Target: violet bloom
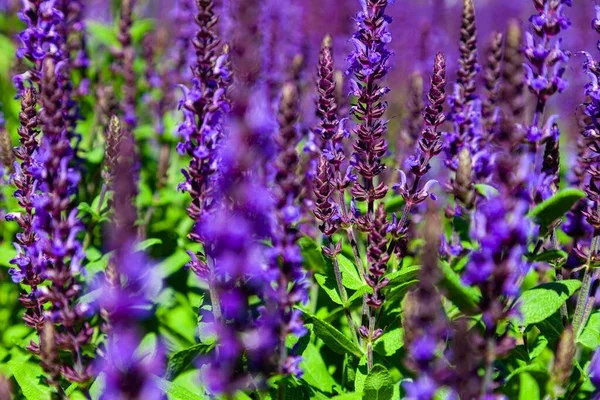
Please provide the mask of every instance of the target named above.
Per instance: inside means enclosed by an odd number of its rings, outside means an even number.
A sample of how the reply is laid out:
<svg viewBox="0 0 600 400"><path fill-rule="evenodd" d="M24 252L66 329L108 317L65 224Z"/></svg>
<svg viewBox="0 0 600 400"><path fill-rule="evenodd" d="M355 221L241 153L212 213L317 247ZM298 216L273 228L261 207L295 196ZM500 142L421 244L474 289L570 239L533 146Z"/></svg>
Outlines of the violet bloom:
<svg viewBox="0 0 600 400"><path fill-rule="evenodd" d="M599 121L600 113L600 63L593 58L589 53L584 53L586 60L583 67L590 80L585 87L585 93L587 100L583 105L586 117L586 124L582 134L589 153L585 160L585 170L590 179L585 189L588 200L587 210L582 211L582 215L586 218L587 223L593 228L593 234L589 251L585 251L580 245L576 250L580 257L588 260L583 279L582 287L579 294L573 324L576 335L580 334L580 329L585 326L593 307L587 305L595 305L598 284L594 284L599 278L598 271L591 268L590 260L597 256L599 250L600 230L600 214L597 207L600 203L600 166L598 160L600 153L600 125ZM600 34L600 7L596 7L596 17L592 22L592 27Z"/></svg>
<svg viewBox="0 0 600 400"><path fill-rule="evenodd" d="M117 37L121 48L115 53L119 62L118 67L118 72L122 75L124 80L123 87L123 97L121 108L124 118L123 122L128 129L135 128L137 121L136 113L137 91L137 80L133 65L136 53L132 43L131 30L133 22L133 9L135 5L135 0L122 0L120 10L119 31Z"/></svg>
<svg viewBox="0 0 600 400"><path fill-rule="evenodd" d="M15 156L20 161L16 165L16 171L11 177L11 181L17 188L14 195L21 208L21 212L8 214L5 219L16 221L22 230L16 237L18 244L16 244L18 251L16 256L10 263L16 266L8 271L14 282L20 282L31 287L29 294L22 293L20 300L27 309L24 318L26 325L40 330L44 322L40 307L45 301L38 293L38 286L45 280L41 273L40 266L38 262L36 243L39 237L34 229L34 198L39 195L39 182L33 175L33 171L40 168L36 159L39 149L39 117L37 111L37 96L34 88L30 87L25 89L21 98L21 110L19 117L21 125L18 130L20 146L15 149Z"/></svg>
<svg viewBox="0 0 600 400"><path fill-rule="evenodd" d="M294 57L301 53L302 37L302 8L298 0L261 0L258 25L261 35L261 49L263 77L267 95L268 103L275 108L277 98L281 85L287 80L292 78L289 67L293 64Z"/></svg>
<svg viewBox="0 0 600 400"><path fill-rule="evenodd" d="M407 397L414 400L431 400L440 386L447 367L435 354L447 338L448 330L443 307L440 296L436 289L441 277L441 272L438 265L438 260L442 225L440 215L431 211L427 216L424 230L425 243L421 255L421 268L417 290L407 295L404 304L405 315L403 324L405 331L405 339L410 357L407 365L418 374L417 378L412 382L405 384Z"/></svg>
<svg viewBox="0 0 600 400"><path fill-rule="evenodd" d="M273 226L272 238L273 248L271 256L271 268L269 272L277 286L266 292L267 303L263 317L278 319L281 331L278 347L280 357L278 367L283 374L293 374L302 376L298 366L301 357L287 354L286 339L289 333L301 338L307 332L301 321L301 311L294 308L298 303L308 304L308 284L298 241L301 235L297 225L301 216L301 210L299 206L299 197L303 187L297 172L300 160L296 148L301 139L296 126L299 115L298 92L294 83L288 81L283 88L278 116L280 127L275 139L279 152L274 162L275 174L272 192L275 200L275 222Z"/></svg>
<svg viewBox="0 0 600 400"><path fill-rule="evenodd" d="M389 3L393 5L393 1L383 0L361 0L362 10L356 14L355 20L358 28L351 40L355 48L348 58L350 65L347 74L353 74L355 79L351 80L351 94L357 97L357 101L350 111L360 121L353 132L358 136L353 146L357 170L364 179L364 183L355 182L352 190L355 200L368 203L368 211L371 215L374 211L374 201L381 199L386 195L388 188L384 181L375 182L375 178L382 174L385 168L382 159L387 151L388 145L385 138L388 123L382 118L388 106L382 97L390 91L388 87L380 86L379 82L386 76L390 68L389 59L392 53L387 47L393 38L387 27L393 19L384 13Z"/></svg>
<svg viewBox="0 0 600 400"><path fill-rule="evenodd" d="M222 206L215 209L209 224L198 225L199 232L211 249L211 256L219 262L215 265L215 276L211 283L211 289L221 308L222 316L214 320L214 328L217 338L217 349L209 358L210 363L202 378L211 392L232 394L237 390L254 386L263 387L267 377L277 372L279 353L272 351L278 348L281 333L280 316L269 306L270 295L276 286L279 272L269 267L271 250L260 241L270 238L275 221L273 215L273 198L256 173L267 159L262 149L254 139L259 135L244 123L232 124L227 144L220 149L221 173L214 194ZM260 316L257 320L250 305L251 295L267 300L267 304L259 309ZM297 313L291 313L289 325L298 334L301 327ZM285 370L297 371L297 365L285 365ZM248 367L243 370L238 368L242 363Z"/></svg>
<svg viewBox="0 0 600 400"><path fill-rule="evenodd" d="M183 86L184 96L179 105L184 115L184 120L177 130L183 140L176 148L181 155L191 156L189 167L181 171L187 180L179 185L179 189L188 192L193 200L187 209L188 214L195 224L189 236L191 240L205 243L201 235L202 227L215 206L213 195L219 160L218 153L221 140L224 134L221 124L222 115L230 109L227 97L228 70L224 60L228 54L218 56L217 51L219 40L215 33L217 17L213 12L214 5L211 0L197 2L199 7L196 20L198 27L195 38L192 42L196 53L196 63L192 70L194 76L191 89ZM206 278L207 267L193 260L190 265L196 274ZM209 257L210 247L205 249Z"/></svg>
<svg viewBox="0 0 600 400"><path fill-rule="evenodd" d="M523 255L527 253L532 226L530 220L526 218L529 207L530 200L527 188L528 170L529 165L526 157L515 158L513 154L500 153L496 161L496 172L499 194L480 203L473 216L470 236L480 244L479 248L472 253L462 277L466 284L479 286L482 298L479 304L485 329L483 336L486 347L486 393L492 393L492 385L493 361L497 355L502 355L514 347L514 341L507 331L498 334L497 329L501 323L517 312L515 308L507 308L509 299L517 297L519 293L519 280L526 275L529 266Z"/></svg>
<svg viewBox="0 0 600 400"><path fill-rule="evenodd" d="M570 26L570 20L563 14L565 7L571 7L571 0L534 0L534 4L538 13L530 18L534 33L540 38L537 42L531 33L525 31L525 55L529 63L525 64L526 72L525 81L530 90L536 97L536 106L531 124L527 129L526 138L529 144L531 156L535 153L541 139L545 137L552 125L544 122L542 118L548 101L555 93L564 91L567 87L568 83L563 76L566 70L564 65L569 59L569 52L561 50L561 40L556 37Z"/></svg>
<svg viewBox="0 0 600 400"><path fill-rule="evenodd" d="M164 368L162 346L156 353L141 357L135 353L144 334L140 330L140 324L152 314L151 310L152 300L156 294L160 292L160 281L143 253L136 251L137 239L137 229L135 225L137 217L137 211L133 203L137 192L137 184L134 174L129 173L135 164L134 142L128 134L118 145L119 155L114 176L114 206L115 214L111 237L114 253L107 268L99 302L106 323L103 330L108 336L106 356L98 362L98 368L106 374L106 387L101 399L147 398L156 400L164 398L162 393L155 383L154 376L162 374Z"/></svg>
<svg viewBox="0 0 600 400"><path fill-rule="evenodd" d="M458 76L453 95L449 99L452 109L450 116L454 124L454 131L447 134L446 152L448 157L446 163L454 172L458 167L458 155L464 146L470 146L473 154L477 149L475 145L471 143L475 137L481 136L481 127L476 125L474 120L480 121L481 107L480 101L476 95L476 78L479 71L479 66L477 62L478 53L477 48L477 33L474 4L473 0L464 0L460 35L460 52Z"/></svg>
<svg viewBox="0 0 600 400"><path fill-rule="evenodd" d="M51 57L44 58L41 100L42 106L40 117L44 134L36 158L39 167L29 170L35 179L39 181L40 194L32 199L35 210L33 226L38 239L35 244L36 248L36 258L41 274L50 281L51 285L40 288L42 294L52 305L44 317L61 327L56 333L58 348L72 352L73 366L66 364L61 366L63 376L72 382L87 382L93 374L88 357L82 355L82 348L90 342L93 330L86 321L89 307L77 301L82 289L77 280L85 254L77 236L82 229L82 223L77 217L77 208L73 198L80 180L79 172L74 168L75 156L69 140L65 118L64 93L59 83L63 78L60 68Z"/></svg>
<svg viewBox="0 0 600 400"><path fill-rule="evenodd" d="M400 259L406 255L408 240L409 215L413 206L423 203L429 197L436 198L431 189L438 181L430 180L422 184L422 180L431 168L431 160L442 152L443 146L440 128L446 120L446 116L443 112L443 108L446 98L446 61L443 53L436 53L431 80L431 86L427 96L428 102L423 113L424 126L416 150L416 154L408 159L407 163L413 176L413 183L408 182L407 174L399 170L399 182L393 185L393 190L400 194L406 203L400 221L394 220L389 229L394 239L390 246L396 252Z"/></svg>
<svg viewBox="0 0 600 400"><path fill-rule="evenodd" d="M56 0L24 0L23 7L18 14L20 19L26 23L26 29L18 35L22 45L17 51L17 57L25 59L31 62L31 68L22 74L13 77L13 81L17 89L19 96L23 90L26 82L30 82L39 83L41 78L42 60L47 57L52 57L58 61L62 56L64 39L60 32L60 26L63 22L64 16L63 12L59 9L59 5Z"/></svg>

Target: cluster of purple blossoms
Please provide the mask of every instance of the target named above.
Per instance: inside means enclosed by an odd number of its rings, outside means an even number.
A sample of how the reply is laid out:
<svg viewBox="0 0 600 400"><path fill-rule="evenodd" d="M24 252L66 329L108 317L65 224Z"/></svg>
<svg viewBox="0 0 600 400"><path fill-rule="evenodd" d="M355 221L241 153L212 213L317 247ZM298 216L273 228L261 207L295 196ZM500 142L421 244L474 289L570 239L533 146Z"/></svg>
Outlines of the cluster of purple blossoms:
<svg viewBox="0 0 600 400"><path fill-rule="evenodd" d="M265 159L262 149L249 145L257 133L242 122L231 126L227 144L220 149L220 174L215 195L222 206L217 208L211 216L211 223L199 225L200 233L210 245L212 259L216 260L214 279L210 282L215 318L213 326L218 339L217 345L203 379L210 391L218 393L232 393L253 384L262 387L267 377L278 370L277 365L280 355L277 350L280 340L279 317L267 302L261 310L259 319L254 315L249 301L252 295L262 298L274 288L268 288L273 283L270 265L269 249L260 241L270 237L273 225L273 198L258 176L252 173ZM247 370L239 370L243 362L247 365ZM218 315L214 310L219 307ZM279 287L281 291L288 288Z"/></svg>
<svg viewBox="0 0 600 400"><path fill-rule="evenodd" d="M39 83L41 79L41 73L43 61L46 57L51 57L58 61L63 57L63 49L64 37L61 31L61 26L64 22L64 15L57 0L28 0L23 2L23 7L19 13L19 18L27 24L26 29L19 34L22 45L17 52L17 57L30 61L31 65L30 69L22 74L14 76L13 81L20 95L24 88L26 82L30 82Z"/></svg>
<svg viewBox="0 0 600 400"><path fill-rule="evenodd" d="M531 152L535 152L540 141L548 135L556 116L550 116L544 124L543 117L549 98L556 93L564 92L569 83L562 77L567 69L563 66L569 59L569 53L561 48L561 40L557 38L561 31L568 29L571 24L570 20L563 15L564 8L571 6L571 0L534 0L535 7L539 14L531 16L530 20L534 33L540 39L536 41L531 33L525 31L525 55L529 63L525 64L526 72L525 81L530 90L536 97L536 105L534 115L530 125L527 129L526 139L529 143Z"/></svg>
<svg viewBox="0 0 600 400"><path fill-rule="evenodd" d="M368 213L373 214L375 200L379 200L386 196L388 188L384 181L375 182L375 178L381 175L385 168L382 158L386 154L388 147L385 137L387 128L387 121L382 118L387 108L387 104L383 99L384 95L389 92L389 88L378 84L389 72L389 59L392 53L386 46L393 40L387 26L391 23L391 17L385 14L388 4L393 4L393 1L383 0L366 0L361 2L363 9L355 17L358 29L351 40L356 50L347 58L350 64L347 74L353 74L355 78L350 81L352 95L357 97L357 102L351 109L351 114L355 116L359 122L354 131L357 138L354 144L353 162L356 169L363 179L363 183L355 182L352 188L352 192L355 200L368 203Z"/></svg>
<svg viewBox="0 0 600 400"><path fill-rule="evenodd" d="M114 251L106 270L98 306L102 310L104 322L103 330L108 336L104 357L95 362L98 369L106 374L106 385L102 398L138 398L161 399L162 395L157 385L154 377L163 373L163 352L160 343L156 352L142 355L135 354L143 336L139 330L139 324L152 314L152 299L160 290L160 282L145 255L136 249L138 244L136 223L137 213L134 203L137 185L134 174L130 172L135 163L134 141L126 132L118 147L118 155L115 164L113 192L114 221L111 228Z"/></svg>
<svg viewBox="0 0 600 400"><path fill-rule="evenodd" d="M191 158L189 167L182 171L186 180L178 188L191 194L192 201L187 210L189 215L195 222L195 226L189 236L193 241L205 243L198 231L214 207L214 187L217 177L219 145L224 135L221 123L222 114L228 111L227 86L229 72L225 63L228 54L217 56L219 41L213 30L218 19L213 12L214 5L212 1L198 1L198 12L196 18L198 29L192 43L196 53L196 63L192 70L194 75L191 89L183 86L184 96L179 105L184 115L184 120L177 130L183 140L176 148L181 155L188 154ZM199 263L198 256L193 256L194 261L190 265L194 272L201 276L206 276L206 265ZM210 258L210 247L206 246L205 251Z"/></svg>

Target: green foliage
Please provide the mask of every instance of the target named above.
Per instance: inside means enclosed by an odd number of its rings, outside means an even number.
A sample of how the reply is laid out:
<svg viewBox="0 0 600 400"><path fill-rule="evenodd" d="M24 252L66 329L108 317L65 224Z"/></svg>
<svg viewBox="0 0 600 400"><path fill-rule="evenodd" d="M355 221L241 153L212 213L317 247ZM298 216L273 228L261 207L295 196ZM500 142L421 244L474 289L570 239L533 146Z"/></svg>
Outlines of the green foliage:
<svg viewBox="0 0 600 400"><path fill-rule="evenodd" d="M541 322L552 316L581 285L581 281L575 280L566 280L566 281L546 283L524 292L519 299L520 311L522 314L522 325L526 326Z"/></svg>
<svg viewBox="0 0 600 400"><path fill-rule="evenodd" d="M563 217L579 200L585 197L585 193L581 190L571 188L560 191L553 196L538 205L529 212L528 216L537 224L543 227L547 227L558 219Z"/></svg>

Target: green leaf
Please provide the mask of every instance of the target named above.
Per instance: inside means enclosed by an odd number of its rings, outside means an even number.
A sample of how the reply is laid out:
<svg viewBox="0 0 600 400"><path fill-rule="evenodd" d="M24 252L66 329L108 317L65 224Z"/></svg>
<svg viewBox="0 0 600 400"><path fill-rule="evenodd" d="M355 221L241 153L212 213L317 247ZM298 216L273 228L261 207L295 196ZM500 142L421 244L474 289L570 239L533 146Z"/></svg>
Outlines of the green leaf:
<svg viewBox="0 0 600 400"><path fill-rule="evenodd" d="M532 219L537 224L544 227L548 226L568 212L577 202L585 196L585 192L578 189L569 188L560 191L548 199L544 201L529 212L528 217Z"/></svg>
<svg viewBox="0 0 600 400"><path fill-rule="evenodd" d="M136 18L133 22L131 29L131 35L133 42L140 42L143 37L147 33L153 30L155 25L155 19L142 19Z"/></svg>
<svg viewBox="0 0 600 400"><path fill-rule="evenodd" d="M320 248L315 241L311 238L307 236L304 236L299 239L299 244L301 248L301 253L304 260L304 264L306 265L307 269L317 272L325 273L325 268L326 262L324 258Z"/></svg>
<svg viewBox="0 0 600 400"><path fill-rule="evenodd" d="M393 355L404 345L403 338L403 332L402 328L397 328L383 334L377 341L374 347L374 351L380 354L380 355L388 357Z"/></svg>
<svg viewBox="0 0 600 400"><path fill-rule="evenodd" d="M329 372L327 366L323 360L319 351L315 345L310 342L303 354L303 359L300 365L300 367L304 373L303 380L307 382L307 383L324 392L331 393L337 385L334 379Z"/></svg>
<svg viewBox="0 0 600 400"><path fill-rule="evenodd" d="M540 400L540 389L538 384L535 378L530 374L525 372L520 374L519 399L520 400Z"/></svg>
<svg viewBox="0 0 600 400"><path fill-rule="evenodd" d="M202 400L208 397L201 395L197 392L195 393L177 384L161 378L159 377L154 377L154 380L157 386L168 396L169 400Z"/></svg>
<svg viewBox="0 0 600 400"><path fill-rule="evenodd" d="M487 199L494 196L498 194L498 190L494 187L486 184L475 184L474 187L479 193Z"/></svg>
<svg viewBox="0 0 600 400"><path fill-rule="evenodd" d="M156 268L160 271L160 275L165 278L175 273L185 266L190 260L190 256L183 250L177 250L177 251L162 261Z"/></svg>
<svg viewBox="0 0 600 400"><path fill-rule="evenodd" d="M411 280L395 287L391 290L384 289L387 301L391 302L402 298L412 287L418 283L418 280Z"/></svg>
<svg viewBox="0 0 600 400"><path fill-rule="evenodd" d="M368 373L367 356L363 355L360 360L357 369L356 369L354 385L355 385L355 390L360 393L363 393L363 391Z"/></svg>
<svg viewBox="0 0 600 400"><path fill-rule="evenodd" d="M112 25L108 25L96 22L90 21L86 21L86 30L89 34L92 39L106 46L111 47L119 45L116 32Z"/></svg>
<svg viewBox="0 0 600 400"><path fill-rule="evenodd" d="M357 357L361 357L363 353L361 349L341 332L327 322L309 314L305 313L305 322L313 324L313 330L316 336L320 338L331 350L339 354L344 354L348 353L356 355Z"/></svg>
<svg viewBox="0 0 600 400"><path fill-rule="evenodd" d="M548 345L549 342L547 338L542 334L541 334L537 336L535 341L532 346L531 350L529 350L529 356L532 360L538 357Z"/></svg>
<svg viewBox="0 0 600 400"><path fill-rule="evenodd" d="M546 319L536 324L535 325L545 337L555 339L559 339L564 329L562 319L558 311L553 314L553 315Z"/></svg>
<svg viewBox="0 0 600 400"><path fill-rule="evenodd" d="M215 346L212 344L197 344L186 349L176 352L169 357L165 379L171 381L189 365L190 365L199 354L206 354Z"/></svg>
<svg viewBox="0 0 600 400"><path fill-rule="evenodd" d="M557 249L549 249L535 256L531 261L542 262L549 262L556 261L560 259L566 260L569 254L564 251Z"/></svg>
<svg viewBox="0 0 600 400"><path fill-rule="evenodd" d="M36 400L50 399L52 391L50 387L45 384L43 380L44 373L39 363L35 363L27 361L11 360L7 363L23 394L27 399Z"/></svg>
<svg viewBox="0 0 600 400"><path fill-rule="evenodd" d="M357 392L350 392L352 393L347 393L336 396L331 399L333 400L362 400L363 397L361 393Z"/></svg>
<svg viewBox="0 0 600 400"><path fill-rule="evenodd" d="M443 277L440 284L446 291L448 299L462 311L468 314L472 314L477 312L477 306L481 296L479 292L474 288L463 284L460 278L460 276L453 271L447 262L441 262L440 267L443 273Z"/></svg>
<svg viewBox="0 0 600 400"><path fill-rule="evenodd" d="M337 284L334 277L328 276L320 274L315 274L315 279L319 285L327 294L333 302L339 305L343 304L337 289Z"/></svg>
<svg viewBox="0 0 600 400"><path fill-rule="evenodd" d="M391 400L394 392L393 381L387 369L378 364L372 368L367 377L364 384L363 395L363 400Z"/></svg>
<svg viewBox="0 0 600 400"><path fill-rule="evenodd" d="M137 244L135 248L136 251L143 251L153 246L158 244L162 244L162 240L157 238L151 238L143 241Z"/></svg>
<svg viewBox="0 0 600 400"><path fill-rule="evenodd" d="M98 400L104 391L106 384L106 377L104 373L100 373L96 379L94 381L90 387L89 392L93 400Z"/></svg>
<svg viewBox="0 0 600 400"><path fill-rule="evenodd" d="M386 287L391 290L396 287L400 286L409 281L417 279L420 268L421 267L416 265L403 268L399 271L392 273L388 275L389 281L388 285Z"/></svg>
<svg viewBox="0 0 600 400"><path fill-rule="evenodd" d="M585 327L577 339L576 342L586 347L591 350L596 350L600 345L600 311L595 311L590 317Z"/></svg>
<svg viewBox="0 0 600 400"><path fill-rule="evenodd" d="M362 299L363 295L366 293L372 293L373 291L371 287L367 285L364 285L364 286L357 290L350 296L346 305L344 305L348 308L350 308L358 299Z"/></svg>
<svg viewBox="0 0 600 400"><path fill-rule="evenodd" d="M522 324L525 326L543 321L553 315L561 306L581 285L581 281L577 280L565 280L565 281L546 283L524 292L519 299L520 309L522 316Z"/></svg>
<svg viewBox="0 0 600 400"><path fill-rule="evenodd" d="M545 366L536 364L527 364L529 365L524 365L518 368L513 371L506 377L505 382L509 382L512 378L526 372L532 372L539 373L548 374L548 370Z"/></svg>
<svg viewBox="0 0 600 400"><path fill-rule="evenodd" d="M357 290L363 287L366 283L361 278L354 263L347 258L342 254L338 254L338 262L342 276L342 282L345 287L352 290Z"/></svg>

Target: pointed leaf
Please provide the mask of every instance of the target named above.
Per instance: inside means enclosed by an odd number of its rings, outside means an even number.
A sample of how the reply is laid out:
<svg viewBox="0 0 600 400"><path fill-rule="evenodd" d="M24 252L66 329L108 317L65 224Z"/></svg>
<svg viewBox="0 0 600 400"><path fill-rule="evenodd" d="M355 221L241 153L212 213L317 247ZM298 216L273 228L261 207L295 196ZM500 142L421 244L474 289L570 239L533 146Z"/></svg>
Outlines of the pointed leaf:
<svg viewBox="0 0 600 400"><path fill-rule="evenodd" d="M190 365L199 354L207 354L214 346L214 344L197 344L186 349L176 352L169 357L165 379L171 381L189 365Z"/></svg>
<svg viewBox="0 0 600 400"><path fill-rule="evenodd" d="M301 252L304 262L305 266L310 270L317 272L323 273L325 270L326 261L319 246L317 244L313 239L307 236L304 236L299 239L299 244L301 248Z"/></svg>
<svg viewBox="0 0 600 400"><path fill-rule="evenodd" d="M358 357L362 356L362 350L341 332L328 323L314 316L305 313L305 322L313 324L313 330L316 336L320 338L330 349L339 354L343 354L348 353L356 355Z"/></svg>
<svg viewBox="0 0 600 400"><path fill-rule="evenodd" d="M441 262L440 267L443 273L443 277L440 284L445 290L450 301L454 304L462 311L468 314L472 314L477 312L477 306L481 296L479 292L472 287L464 285L458 274L451 269L447 262Z"/></svg>
<svg viewBox="0 0 600 400"><path fill-rule="evenodd" d="M554 314L581 285L581 281L577 280L563 280L565 281L547 283L528 290L523 293L519 299L519 308L522 315L522 324L525 326L541 322Z"/></svg>
<svg viewBox="0 0 600 400"><path fill-rule="evenodd" d="M333 302L339 305L342 305L342 301L340 298L337 287L337 284L334 277L324 275L320 274L315 274L315 279L319 285L327 294Z"/></svg>
<svg viewBox="0 0 600 400"><path fill-rule="evenodd" d="M29 400L39 400L50 399L52 391L50 387L44 383L44 372L38 363L13 359L8 362L8 365L24 396Z"/></svg>
<svg viewBox="0 0 600 400"><path fill-rule="evenodd" d="M391 400L394 393L394 388L393 381L387 369L377 363L371 370L365 380L363 392L363 400Z"/></svg>
<svg viewBox="0 0 600 400"><path fill-rule="evenodd" d="M544 201L529 212L528 217L532 219L537 224L541 226L546 227L550 225L555 221L564 215L581 199L586 196L583 190L569 188L560 191L548 199Z"/></svg>

